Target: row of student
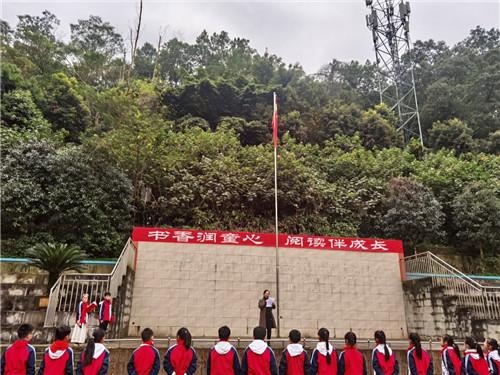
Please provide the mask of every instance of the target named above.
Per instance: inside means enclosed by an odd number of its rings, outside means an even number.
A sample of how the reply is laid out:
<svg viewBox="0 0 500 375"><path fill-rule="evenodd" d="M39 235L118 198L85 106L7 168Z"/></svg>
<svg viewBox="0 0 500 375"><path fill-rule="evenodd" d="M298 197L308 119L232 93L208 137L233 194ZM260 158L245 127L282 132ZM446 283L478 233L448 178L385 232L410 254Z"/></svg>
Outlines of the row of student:
<svg viewBox="0 0 500 375"><path fill-rule="evenodd" d="M266 335L266 329L262 327L255 327L253 334L254 339L245 351L240 364L237 351L229 342L231 330L226 325L219 329L219 341L210 351L207 361L207 375L253 374L257 375L367 375L367 366L363 354L356 348L356 335L352 332L345 333L345 349L339 355L329 340L329 331L322 327L318 332L318 342L310 360L300 341L302 336L298 330L292 330L289 334L290 343L284 350L278 367L274 353L264 340ZM500 375L500 357L498 351L498 342L493 339L487 340L484 354L480 345L470 338L465 339L465 357L461 358L459 349L451 336L445 335L442 339L441 361L443 375ZM1 360L1 375L35 374L35 350L29 343L33 333L33 326L24 323L18 330L19 339L6 350ZM56 329L55 341L45 350L38 374L61 375L72 375L74 366L73 351L69 346L70 328L65 325ZM163 367L168 375L180 374L194 375L197 368L197 358L188 329L182 327L177 334L177 343L168 349L163 360ZM108 372L110 355L104 344L105 331L99 328L94 331L78 361L76 368L76 375L104 375ZM142 343L133 353L128 363L127 369L129 375L157 375L161 369L161 356L153 341L153 331L147 327L141 332ZM377 345L372 352L372 366L374 375L398 375L400 371L395 355L387 344L384 331L376 331L374 337ZM432 357L422 347L418 334L410 334L409 339L410 345L407 351L408 375L433 375Z"/></svg>

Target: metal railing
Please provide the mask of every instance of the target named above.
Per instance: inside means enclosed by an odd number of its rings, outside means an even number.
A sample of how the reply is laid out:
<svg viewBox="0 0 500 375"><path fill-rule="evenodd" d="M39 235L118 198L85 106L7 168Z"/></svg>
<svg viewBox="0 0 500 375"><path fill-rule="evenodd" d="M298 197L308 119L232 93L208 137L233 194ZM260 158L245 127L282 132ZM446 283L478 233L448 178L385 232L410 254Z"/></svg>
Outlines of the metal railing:
<svg viewBox="0 0 500 375"><path fill-rule="evenodd" d="M120 287L129 267L133 269L135 260L135 247L129 238L125 245L111 273L107 274L85 273L69 273L61 275L54 285L51 289L44 325L46 327L52 327L62 323L68 324L71 317L81 296L85 293L89 294L89 301L97 301L103 296L105 292L109 291L113 298L117 296Z"/></svg>
<svg viewBox="0 0 500 375"><path fill-rule="evenodd" d="M430 278L433 286L443 288L446 296L456 296L458 307L469 309L475 319L500 319L500 287L496 286L485 286L474 280L463 273L440 258L430 252L426 252L406 257L405 258L405 271L412 274L412 279L421 278Z"/></svg>

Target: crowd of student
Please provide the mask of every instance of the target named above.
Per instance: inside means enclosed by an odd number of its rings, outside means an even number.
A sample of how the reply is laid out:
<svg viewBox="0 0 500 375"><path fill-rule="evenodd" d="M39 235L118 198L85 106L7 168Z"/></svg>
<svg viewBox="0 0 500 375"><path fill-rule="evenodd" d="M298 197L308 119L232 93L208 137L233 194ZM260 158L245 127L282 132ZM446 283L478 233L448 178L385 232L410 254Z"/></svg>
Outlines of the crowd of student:
<svg viewBox="0 0 500 375"><path fill-rule="evenodd" d="M366 361L362 353L356 348L356 336L352 331L345 334L345 348L339 353L330 342L329 331L322 327L318 332L318 342L310 359L301 342L301 333L297 330L291 330L289 334L289 343L283 352L278 365L273 351L265 340L266 328L260 326L253 329L253 340L244 351L241 361L235 348L229 342L231 332L228 326L219 327L219 342L210 350L207 360L206 375L367 375L368 371ZM194 375L197 369L197 356L192 344L191 334L187 328L181 328L177 333L177 343L168 349L162 360L159 350L154 346L152 329L146 328L141 333L142 343L132 354L127 366L128 375L152 375L159 374L162 367L168 375ZM498 342L494 339L487 340L483 347L471 338L465 339L465 350L462 356L452 337L446 334L442 338L441 363L443 375L500 375L500 358L498 350ZM1 375L35 375L35 349L29 344L33 334L33 326L24 323L18 330L18 340L6 349L1 360ZM74 365L74 353L69 345L71 330L67 325L56 328L54 341L44 352L38 375L73 375ZM104 344L105 332L103 328L96 328L77 361L76 375L104 375L108 373L110 354ZM374 375L399 375L400 371L399 365L391 348L387 345L384 331L376 331L374 335L376 346L372 351L371 364ZM409 337L409 347L407 353L408 375L433 375L434 368L431 355L422 347L419 335L413 332Z"/></svg>

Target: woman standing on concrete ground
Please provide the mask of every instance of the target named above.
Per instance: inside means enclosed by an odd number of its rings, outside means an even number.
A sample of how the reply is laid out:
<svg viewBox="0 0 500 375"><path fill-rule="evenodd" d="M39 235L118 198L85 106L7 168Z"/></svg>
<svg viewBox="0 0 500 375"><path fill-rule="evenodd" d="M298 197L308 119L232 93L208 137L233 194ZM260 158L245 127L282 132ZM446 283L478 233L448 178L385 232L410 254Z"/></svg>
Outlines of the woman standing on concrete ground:
<svg viewBox="0 0 500 375"><path fill-rule="evenodd" d="M270 291L266 289L263 293L263 298L259 299L258 306L260 310L259 326L266 328L267 334L267 341L270 345L271 334L272 332L272 328L276 328L276 322L272 310L276 308L276 304L274 298L270 297Z"/></svg>
<svg viewBox="0 0 500 375"><path fill-rule="evenodd" d="M87 326L89 315L97 306L96 302L88 303L89 295L85 293L82 297L76 308L76 323L73 330L71 338L71 342L74 343L81 344L85 343L87 336Z"/></svg>

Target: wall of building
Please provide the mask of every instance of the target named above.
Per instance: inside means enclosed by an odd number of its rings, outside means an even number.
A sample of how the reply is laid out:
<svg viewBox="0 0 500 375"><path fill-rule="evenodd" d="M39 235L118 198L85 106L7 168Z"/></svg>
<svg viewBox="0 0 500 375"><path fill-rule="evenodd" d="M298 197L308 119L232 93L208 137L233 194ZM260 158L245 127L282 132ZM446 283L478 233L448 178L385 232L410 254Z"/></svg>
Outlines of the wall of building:
<svg viewBox="0 0 500 375"><path fill-rule="evenodd" d="M478 339L482 339L490 337L500 337L500 321L490 320L482 320L474 319L470 311L465 308L458 308L456 296L448 296L443 293L443 287L433 287L430 278L421 278L421 279L405 281L403 285L405 297L405 304L407 327L410 332L417 332L423 337L434 338L439 337L445 334L449 334L459 339L463 339L467 336L473 336Z"/></svg>
<svg viewBox="0 0 500 375"><path fill-rule="evenodd" d="M129 335L136 336L144 327L151 327L158 336L174 336L180 326L188 326L195 336L216 336L218 326L226 324L231 327L234 336L248 337L258 323L259 313L257 303L264 289L270 289L276 296L275 249L266 247L139 242ZM333 337L342 337L351 328L361 337L371 337L375 329L384 329L388 337L400 338L406 335L403 294L400 276L399 254L301 249L280 249L280 308L282 337L287 335L291 328L299 328L305 337L315 337L318 329L323 326L328 327Z"/></svg>

